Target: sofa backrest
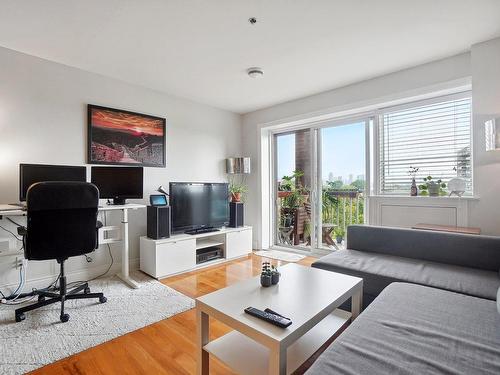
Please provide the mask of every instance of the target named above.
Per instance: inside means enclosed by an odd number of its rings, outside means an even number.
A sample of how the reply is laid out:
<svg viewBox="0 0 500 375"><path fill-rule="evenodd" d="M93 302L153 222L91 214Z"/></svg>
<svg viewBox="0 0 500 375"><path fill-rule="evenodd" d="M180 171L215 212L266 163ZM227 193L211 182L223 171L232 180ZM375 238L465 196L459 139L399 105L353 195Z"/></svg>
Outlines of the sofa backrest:
<svg viewBox="0 0 500 375"><path fill-rule="evenodd" d="M437 262L460 266L496 271L500 271L500 237L486 236L411 229L362 225L350 225L347 231L347 249L391 255Z"/></svg>

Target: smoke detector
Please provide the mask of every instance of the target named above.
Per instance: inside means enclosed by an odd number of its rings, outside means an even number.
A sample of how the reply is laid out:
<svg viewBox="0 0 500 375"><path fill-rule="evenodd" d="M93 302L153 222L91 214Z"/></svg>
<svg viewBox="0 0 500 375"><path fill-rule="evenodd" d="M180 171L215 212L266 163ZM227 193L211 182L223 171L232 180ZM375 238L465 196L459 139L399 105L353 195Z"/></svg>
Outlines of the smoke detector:
<svg viewBox="0 0 500 375"><path fill-rule="evenodd" d="M264 73L262 69L258 67L252 67L247 69L247 73L249 77L253 78L257 78L262 77Z"/></svg>

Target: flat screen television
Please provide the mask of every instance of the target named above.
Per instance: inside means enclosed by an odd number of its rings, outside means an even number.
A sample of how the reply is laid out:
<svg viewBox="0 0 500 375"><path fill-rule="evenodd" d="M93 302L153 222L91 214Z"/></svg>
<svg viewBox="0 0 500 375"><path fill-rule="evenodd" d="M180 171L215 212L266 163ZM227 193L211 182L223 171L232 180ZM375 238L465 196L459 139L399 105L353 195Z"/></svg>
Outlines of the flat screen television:
<svg viewBox="0 0 500 375"><path fill-rule="evenodd" d="M91 182L99 188L100 198L105 199L113 199L113 204L122 205L126 203L126 199L143 199L143 167L91 167Z"/></svg>
<svg viewBox="0 0 500 375"><path fill-rule="evenodd" d="M229 222L228 183L197 183L171 182L169 185L170 202L172 215L172 231L177 233L202 228L217 228L227 225Z"/></svg>
<svg viewBox="0 0 500 375"><path fill-rule="evenodd" d="M86 167L84 166L45 165L41 164L20 164L19 177L20 175L19 192L19 198L21 202L26 201L27 193L28 190L31 185L38 182L51 181L69 181L86 182Z"/></svg>

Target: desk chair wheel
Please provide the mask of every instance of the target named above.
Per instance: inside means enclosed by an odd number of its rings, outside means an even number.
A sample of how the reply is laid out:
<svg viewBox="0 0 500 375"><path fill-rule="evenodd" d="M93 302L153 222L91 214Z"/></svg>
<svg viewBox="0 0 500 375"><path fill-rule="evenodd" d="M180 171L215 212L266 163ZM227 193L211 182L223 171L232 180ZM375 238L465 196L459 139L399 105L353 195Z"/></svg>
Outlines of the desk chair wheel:
<svg viewBox="0 0 500 375"><path fill-rule="evenodd" d="M26 317L24 313L20 313L22 314L16 314L15 318L16 322L20 322L24 320L25 320Z"/></svg>
<svg viewBox="0 0 500 375"><path fill-rule="evenodd" d="M41 302L45 300L45 296L39 295L38 298L38 302Z"/></svg>
<svg viewBox="0 0 500 375"><path fill-rule="evenodd" d="M62 314L60 317L61 322L64 322L62 323L69 321L70 317L70 315L65 313L66 314Z"/></svg>
<svg viewBox="0 0 500 375"><path fill-rule="evenodd" d="M91 292L90 288L88 287L87 286L84 290L84 294L90 294Z"/></svg>
<svg viewBox="0 0 500 375"><path fill-rule="evenodd" d="M107 302L107 298L103 296L99 298L99 302L102 303L103 303Z"/></svg>

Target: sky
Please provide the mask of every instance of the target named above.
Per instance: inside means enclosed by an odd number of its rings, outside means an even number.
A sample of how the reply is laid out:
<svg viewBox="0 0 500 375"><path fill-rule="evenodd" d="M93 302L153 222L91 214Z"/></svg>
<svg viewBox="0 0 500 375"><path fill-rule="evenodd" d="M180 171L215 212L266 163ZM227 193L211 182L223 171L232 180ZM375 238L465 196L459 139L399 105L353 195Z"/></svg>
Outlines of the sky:
<svg viewBox="0 0 500 375"><path fill-rule="evenodd" d="M325 128L321 129L322 147L322 180L327 181L331 172L336 179L340 175L346 181L351 173L354 179L359 175L365 175L365 122ZM280 179L285 175L291 175L295 167L295 134L278 135L277 144L278 172L278 179Z"/></svg>

